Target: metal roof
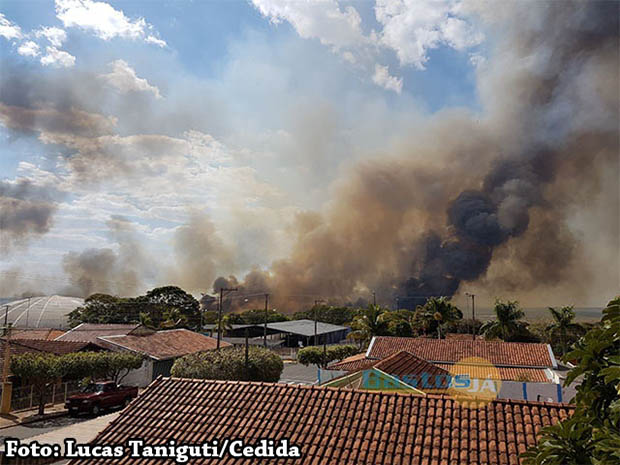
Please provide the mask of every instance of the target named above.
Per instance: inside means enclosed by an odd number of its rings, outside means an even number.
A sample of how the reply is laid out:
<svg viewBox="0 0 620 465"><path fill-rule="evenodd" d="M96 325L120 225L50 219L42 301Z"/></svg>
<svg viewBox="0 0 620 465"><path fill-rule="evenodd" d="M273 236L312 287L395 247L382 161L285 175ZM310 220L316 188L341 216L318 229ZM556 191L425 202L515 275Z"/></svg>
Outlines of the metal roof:
<svg viewBox="0 0 620 465"><path fill-rule="evenodd" d="M314 336L315 321L305 319L303 320L297 320L273 323L268 323L267 328L283 332L305 336ZM317 322L317 335L325 334L342 331L348 331L349 327L335 325L321 322Z"/></svg>

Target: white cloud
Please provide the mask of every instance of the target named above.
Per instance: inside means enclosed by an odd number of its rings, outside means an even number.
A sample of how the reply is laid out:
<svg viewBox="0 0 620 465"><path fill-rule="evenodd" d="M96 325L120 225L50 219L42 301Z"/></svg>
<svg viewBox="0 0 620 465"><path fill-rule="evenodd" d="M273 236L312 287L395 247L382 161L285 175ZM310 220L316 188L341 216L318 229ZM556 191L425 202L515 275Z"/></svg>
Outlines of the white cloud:
<svg viewBox="0 0 620 465"><path fill-rule="evenodd" d="M467 20L460 0L376 0L375 11L376 19L382 29L364 34L360 15L353 6L341 6L338 0L299 1L295 0L251 0L255 7L273 23L288 21L302 38L317 39L348 62L371 75L373 82L387 89L401 92L403 79L389 75L387 68L379 64L382 48L396 52L402 66L412 65L423 70L430 50L443 45L462 51L483 41L483 35L472 26Z"/></svg>
<svg viewBox="0 0 620 465"><path fill-rule="evenodd" d="M55 27L43 27L34 33L37 38L44 37L55 47L61 47L67 37L66 33L63 29Z"/></svg>
<svg viewBox="0 0 620 465"><path fill-rule="evenodd" d="M71 55L65 51L59 50L55 47L49 45L46 49L46 55L41 58L41 63L45 66L66 67L70 67L74 66L75 62L75 57Z"/></svg>
<svg viewBox="0 0 620 465"><path fill-rule="evenodd" d="M122 93L126 93L134 91L141 92L151 92L157 99L162 98L158 88L148 83L146 79L140 78L136 75L135 71L128 63L120 59L110 63L113 72L99 76L110 85L114 87Z"/></svg>
<svg viewBox="0 0 620 465"><path fill-rule="evenodd" d="M0 13L0 36L1 36L8 40L15 39L22 39L23 35L20 27L6 18L4 14Z"/></svg>
<svg viewBox="0 0 620 465"><path fill-rule="evenodd" d="M352 47L357 47L362 43L367 42L368 38L364 36L361 27L361 19L356 9L351 6L341 9L337 0L299 1L277 0L251 0L257 9L274 23L278 23L285 20L292 24L302 38L318 38L324 45L328 45L337 50Z"/></svg>
<svg viewBox="0 0 620 465"><path fill-rule="evenodd" d="M32 41L26 41L19 46L17 51L20 55L34 57L38 55L39 53L39 45Z"/></svg>
<svg viewBox="0 0 620 465"><path fill-rule="evenodd" d="M91 0L56 0L56 15L65 27L77 27L93 33L98 37L104 40L109 40L117 37L129 39L141 39L159 46L165 46L165 41L157 38L152 34L153 27L145 21L142 17L132 20L125 15L123 11L114 9L110 4Z"/></svg>
<svg viewBox="0 0 620 465"><path fill-rule="evenodd" d="M382 66L376 63L375 69L375 73L373 76L373 82L382 87L388 90L391 90L397 93L401 93L403 83L402 78L398 78L389 74L388 66Z"/></svg>
<svg viewBox="0 0 620 465"><path fill-rule="evenodd" d="M462 17L459 17L461 6L460 2L456 0L439 1L427 0L377 0L377 4L375 9L377 21L384 26L380 36L381 44L395 51L402 65L413 65L420 69L424 69L429 50L444 45L460 50L479 44L483 39L483 35Z"/></svg>
<svg viewBox="0 0 620 465"><path fill-rule="evenodd" d="M150 35L145 38L145 42L153 44L163 48L167 45L166 41L163 40L156 37L152 35Z"/></svg>

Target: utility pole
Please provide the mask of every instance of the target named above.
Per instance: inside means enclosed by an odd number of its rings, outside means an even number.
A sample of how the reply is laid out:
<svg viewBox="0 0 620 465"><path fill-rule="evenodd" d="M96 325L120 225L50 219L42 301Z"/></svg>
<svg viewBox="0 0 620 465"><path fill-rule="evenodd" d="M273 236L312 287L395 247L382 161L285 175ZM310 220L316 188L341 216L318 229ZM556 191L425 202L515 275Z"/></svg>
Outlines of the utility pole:
<svg viewBox="0 0 620 465"><path fill-rule="evenodd" d="M475 340L476 336L475 315L475 295L470 293L466 293L466 296L471 297L472 305L472 339Z"/></svg>
<svg viewBox="0 0 620 465"><path fill-rule="evenodd" d="M314 344L312 345L318 345L317 336L318 331L317 330L317 326L318 322L317 317L317 312L318 306L320 303L324 303L324 300L320 299L314 301Z"/></svg>
<svg viewBox="0 0 620 465"><path fill-rule="evenodd" d="M264 348L267 348L267 333L268 315L269 295L267 292L265 295L265 312L264 329L263 342Z"/></svg>
<svg viewBox="0 0 620 465"><path fill-rule="evenodd" d="M218 310L218 326L217 345L217 349L219 352L221 343L222 323L222 309L224 293L229 292L237 291L237 288L220 288L220 292Z"/></svg>
<svg viewBox="0 0 620 465"><path fill-rule="evenodd" d="M397 295L396 300L396 310L399 310L400 308L400 299Z"/></svg>
<svg viewBox="0 0 620 465"><path fill-rule="evenodd" d="M5 305L5 311L4 346L4 354L2 380L3 378L2 389L2 393L0 405L0 413L4 414L8 414L11 409L12 383L8 381L10 366L10 328L8 325L8 316L9 306Z"/></svg>

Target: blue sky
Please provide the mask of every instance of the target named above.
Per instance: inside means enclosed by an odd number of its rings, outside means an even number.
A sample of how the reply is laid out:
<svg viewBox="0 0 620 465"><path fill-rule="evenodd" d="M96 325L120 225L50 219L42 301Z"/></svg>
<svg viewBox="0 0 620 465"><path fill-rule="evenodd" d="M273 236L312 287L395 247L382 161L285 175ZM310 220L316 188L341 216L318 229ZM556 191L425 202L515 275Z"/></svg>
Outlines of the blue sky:
<svg viewBox="0 0 620 465"><path fill-rule="evenodd" d="M424 167L453 162L447 152L431 149L449 120L466 136L493 112L496 69L489 63L504 21L466 0L422 1L401 0L289 2L285 0L189 1L4 0L0 8L0 140L0 201L4 192L16 225L3 231L2 270L14 276L13 290L31 288L36 273L51 291L88 292L78 282L87 274L94 276L88 289L131 294L155 284L174 282L194 291L203 289L219 275L243 275L254 268L269 269L274 262L290 256L300 235L336 214L347 190L372 163L417 163ZM183 242L195 242L201 252L189 252ZM411 235L410 227L403 227L394 237ZM453 147L466 148L465 137ZM108 258L109 269L98 267Z"/></svg>

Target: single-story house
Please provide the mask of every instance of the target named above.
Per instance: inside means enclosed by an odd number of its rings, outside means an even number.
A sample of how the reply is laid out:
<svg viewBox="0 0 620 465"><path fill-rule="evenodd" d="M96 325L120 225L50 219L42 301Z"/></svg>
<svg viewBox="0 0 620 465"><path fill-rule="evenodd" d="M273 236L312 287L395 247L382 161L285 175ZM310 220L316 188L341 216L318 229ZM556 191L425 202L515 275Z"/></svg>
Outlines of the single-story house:
<svg viewBox="0 0 620 465"><path fill-rule="evenodd" d="M135 331L126 335L101 336L97 338L96 344L113 351L126 351L144 355L145 359L142 367L129 373L123 380L123 384L146 386L159 376L170 376L170 371L175 359L188 354L217 349L217 339L186 329L172 329L160 331ZM229 347L229 343L221 340L221 347Z"/></svg>
<svg viewBox="0 0 620 465"><path fill-rule="evenodd" d="M75 352L94 351L103 350L94 344L88 342L70 341L39 340L29 339L14 339L10 338L8 342L10 346L10 353L11 357L28 353L35 353L61 355ZM4 356L6 348L7 339L0 339L0 367L2 367L4 362ZM17 382L19 380L13 379Z"/></svg>
<svg viewBox="0 0 620 465"><path fill-rule="evenodd" d="M402 351L406 351L413 355L455 375L467 375L473 379L491 379L502 383L496 383L501 398L561 401L574 396L574 388L562 388L557 372L558 365L550 345L537 343L513 343L497 341L415 338L378 336L372 339L366 353L353 356L331 365L321 372L321 380L325 381L372 367L376 362Z"/></svg>
<svg viewBox="0 0 620 465"><path fill-rule="evenodd" d="M382 465L431 463L437 465L484 463L488 465L516 465L520 463L519 455L535 443L542 427L555 424L571 416L575 407L565 404L507 400L496 400L477 408L443 395L421 395L270 383L159 378L92 441L91 445L122 444L131 439L140 438L147 444L167 444L171 439L178 443L202 444L215 439L230 438L254 445L266 438L274 440L276 447L282 439L288 440L288 447L297 446L300 458L289 457L277 459L278 464L363 464ZM89 458L74 459L69 465L152 464L153 458L133 458L127 455L121 459ZM233 457L227 454L222 458L192 458L191 463L217 463L256 464L257 458Z"/></svg>
<svg viewBox="0 0 620 465"><path fill-rule="evenodd" d="M330 387L344 387L368 390L410 392L414 392L420 395L426 395L426 393L446 393L448 386L449 372L406 351L401 351L382 360L375 361L372 365L360 370L331 380L323 385Z"/></svg>
<svg viewBox="0 0 620 465"><path fill-rule="evenodd" d="M101 324L83 323L59 336L54 340L63 341L82 341L96 343L98 337L107 336L126 335L137 329L142 327L139 323L127 324Z"/></svg>
<svg viewBox="0 0 620 465"><path fill-rule="evenodd" d="M51 328L30 328L26 329L11 329L11 339L24 339L47 340L54 340L64 334L66 332L63 330Z"/></svg>

